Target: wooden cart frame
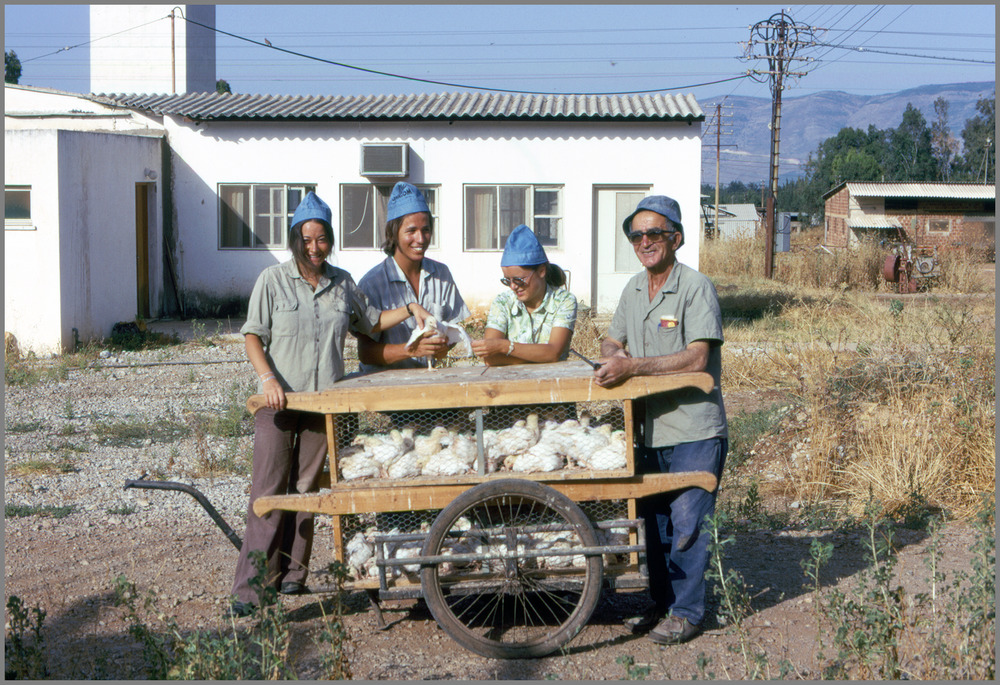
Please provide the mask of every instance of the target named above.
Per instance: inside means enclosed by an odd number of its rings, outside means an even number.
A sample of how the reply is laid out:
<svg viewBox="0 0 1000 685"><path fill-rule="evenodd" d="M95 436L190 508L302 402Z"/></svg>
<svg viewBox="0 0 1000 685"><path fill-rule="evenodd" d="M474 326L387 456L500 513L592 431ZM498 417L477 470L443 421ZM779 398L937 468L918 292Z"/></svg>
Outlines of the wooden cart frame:
<svg viewBox="0 0 1000 685"><path fill-rule="evenodd" d="M634 377L610 389L595 384L592 369L581 361L502 367L456 367L432 370L397 370L347 377L325 392L287 393L287 409L325 414L330 466L317 493L261 497L252 506L259 516L275 510L312 512L332 516L336 560L344 562L343 515L441 509L429 532L399 536L375 535L379 576L347 583L347 589L368 591L381 622L375 595L384 600L423 596L441 627L464 646L482 655L505 658L541 656L556 650L585 626L605 584L615 589L645 587L644 531L635 505L638 498L689 487L713 491L718 483L712 473L636 474L633 449L635 430L634 402L648 396L690 388L709 393L714 381L707 372ZM482 435L484 408L565 404L620 400L624 416L626 467L615 471L564 469L543 473L486 472ZM457 408L475 413L478 450L475 473L457 476L345 481L338 479L338 416L368 412L401 412ZM519 534L553 534L565 530L576 542L568 549L531 552L517 542ZM609 521L590 521L576 503L607 500L626 501L627 518ZM385 558L384 543L424 538L421 556L403 561ZM552 560L560 555L584 558L583 568L528 570L541 555ZM594 529L628 528L628 545L599 545ZM420 564L420 582L389 576L387 567ZM503 522L492 526L467 522L485 512ZM252 414L265 405L263 396L255 395L247 403ZM484 611L504 626L485 626ZM628 561L604 565L604 558Z"/></svg>

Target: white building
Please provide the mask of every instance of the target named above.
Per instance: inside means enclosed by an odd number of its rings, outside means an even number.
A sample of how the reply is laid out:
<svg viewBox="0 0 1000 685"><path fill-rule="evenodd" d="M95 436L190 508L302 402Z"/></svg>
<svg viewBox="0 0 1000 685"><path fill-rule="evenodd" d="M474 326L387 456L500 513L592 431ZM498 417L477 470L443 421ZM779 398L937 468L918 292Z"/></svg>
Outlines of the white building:
<svg viewBox="0 0 1000 685"><path fill-rule="evenodd" d="M621 231L621 221L645 194L668 194L680 202L688 237L678 259L697 268L700 242L699 205L702 112L693 96L528 96L456 93L399 96L299 97L190 92L173 95L125 95L110 82L100 89L117 95L81 95L10 85L5 88L5 188L10 211L5 213L6 330L14 333L23 347L41 352L70 349L74 341L109 335L112 324L136 317L240 315L260 270L291 257L286 245L288 222L303 191L312 189L333 208L336 238L331 261L359 278L386 256L380 251L385 203L393 183L404 179L424 189L435 215L435 246L427 255L448 265L469 307L483 312L501 288L499 263L506 235L519 223L529 224L544 242L550 260L564 268L581 303L606 312L616 304L625 281L641 267ZM22 287L36 273L54 274L45 288ZM59 245L59 265L51 264L54 245Z"/></svg>

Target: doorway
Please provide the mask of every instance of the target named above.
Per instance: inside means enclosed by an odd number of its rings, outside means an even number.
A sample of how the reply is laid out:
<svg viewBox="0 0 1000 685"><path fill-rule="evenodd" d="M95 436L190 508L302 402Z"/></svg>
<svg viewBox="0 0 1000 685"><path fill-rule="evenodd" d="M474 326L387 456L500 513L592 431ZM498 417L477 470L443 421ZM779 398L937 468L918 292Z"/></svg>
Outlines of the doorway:
<svg viewBox="0 0 1000 685"><path fill-rule="evenodd" d="M594 263L592 290L595 309L601 313L612 313L616 307L623 288L629 279L642 268L632 247L625 237L620 225L650 191L651 186L630 186L626 187L594 187L595 227Z"/></svg>
<svg viewBox="0 0 1000 685"><path fill-rule="evenodd" d="M153 208L155 204L153 200L155 185L151 183L137 183L135 189L135 220L136 242L136 281L137 315L144 319L150 319L150 297L149 239Z"/></svg>

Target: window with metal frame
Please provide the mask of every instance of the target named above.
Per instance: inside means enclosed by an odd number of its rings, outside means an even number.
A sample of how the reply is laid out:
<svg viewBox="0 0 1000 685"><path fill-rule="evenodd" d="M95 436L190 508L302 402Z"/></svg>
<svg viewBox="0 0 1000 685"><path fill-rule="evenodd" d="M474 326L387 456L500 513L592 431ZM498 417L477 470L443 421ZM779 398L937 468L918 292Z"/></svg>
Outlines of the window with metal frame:
<svg viewBox="0 0 1000 685"><path fill-rule="evenodd" d="M502 250L510 233L520 224L526 224L532 229L543 246L550 247L559 247L562 216L562 185L536 185L466 184L464 188L465 210L465 240L464 249L468 251L485 250Z"/></svg>
<svg viewBox="0 0 1000 685"><path fill-rule="evenodd" d="M928 228L928 232L933 233L945 234L950 232L951 228L951 222L950 218L928 218L927 226Z"/></svg>
<svg viewBox="0 0 1000 685"><path fill-rule="evenodd" d="M218 193L220 213L219 220L219 249L281 249L287 247L287 234L294 211L308 192L315 191L315 184L220 184Z"/></svg>
<svg viewBox="0 0 1000 685"><path fill-rule="evenodd" d="M380 249L385 239L385 229L388 201L394 185L368 184L340 184L340 245L342 249ZM430 248L437 248L440 229L436 209L438 205L438 186L414 184L423 194L430 210L434 228Z"/></svg>
<svg viewBox="0 0 1000 685"><path fill-rule="evenodd" d="M5 228L15 230L33 228L31 217L31 186L5 186Z"/></svg>

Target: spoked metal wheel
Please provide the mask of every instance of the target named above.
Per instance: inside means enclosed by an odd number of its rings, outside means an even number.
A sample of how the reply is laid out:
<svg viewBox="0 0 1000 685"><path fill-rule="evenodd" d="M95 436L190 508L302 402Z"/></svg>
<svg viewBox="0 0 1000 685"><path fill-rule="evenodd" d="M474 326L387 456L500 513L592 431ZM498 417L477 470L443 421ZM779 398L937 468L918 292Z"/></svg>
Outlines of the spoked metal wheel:
<svg viewBox="0 0 1000 685"><path fill-rule="evenodd" d="M421 572L422 588L427 604L439 625L459 644L480 655L496 658L530 658L550 654L576 636L589 619L599 599L602 579L602 556L598 553L582 555L579 549L598 546L596 534L588 518L572 500L553 489L532 481L508 479L483 483L463 493L438 514L427 535L421 556L428 557Z"/></svg>

